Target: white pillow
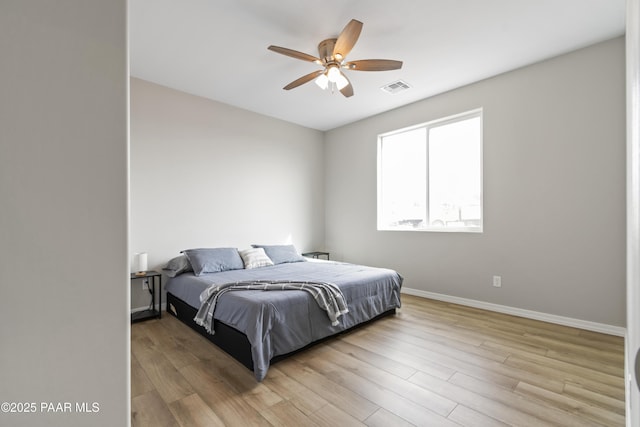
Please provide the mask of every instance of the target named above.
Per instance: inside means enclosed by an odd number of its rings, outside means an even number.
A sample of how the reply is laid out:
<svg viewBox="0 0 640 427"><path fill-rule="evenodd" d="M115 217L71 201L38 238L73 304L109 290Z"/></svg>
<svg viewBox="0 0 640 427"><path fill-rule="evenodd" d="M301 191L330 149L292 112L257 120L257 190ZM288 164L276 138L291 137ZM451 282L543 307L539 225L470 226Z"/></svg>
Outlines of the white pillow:
<svg viewBox="0 0 640 427"><path fill-rule="evenodd" d="M274 265L273 261L267 256L263 248L252 248L239 251L241 257L244 263L245 269L250 269L254 268Z"/></svg>

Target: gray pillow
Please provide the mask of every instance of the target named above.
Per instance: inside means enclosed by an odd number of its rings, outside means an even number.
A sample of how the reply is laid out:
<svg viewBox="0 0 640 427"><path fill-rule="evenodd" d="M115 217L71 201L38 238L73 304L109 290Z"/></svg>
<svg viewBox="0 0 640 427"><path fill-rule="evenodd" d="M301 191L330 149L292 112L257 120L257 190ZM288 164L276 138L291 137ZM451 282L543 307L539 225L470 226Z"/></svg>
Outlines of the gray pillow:
<svg viewBox="0 0 640 427"><path fill-rule="evenodd" d="M183 273L188 272L193 270L189 261L185 255L180 255L171 259L163 269L168 277L174 277Z"/></svg>
<svg viewBox="0 0 640 427"><path fill-rule="evenodd" d="M243 269L244 265L242 259L239 254L237 248L198 248L196 249L190 249L182 251L186 256L190 263L196 276L199 276L205 273L214 273L228 270Z"/></svg>
<svg viewBox="0 0 640 427"><path fill-rule="evenodd" d="M306 261L298 252L294 245L255 245L255 244L251 247L258 248L263 248L266 254L273 262L275 264L298 262L302 262Z"/></svg>

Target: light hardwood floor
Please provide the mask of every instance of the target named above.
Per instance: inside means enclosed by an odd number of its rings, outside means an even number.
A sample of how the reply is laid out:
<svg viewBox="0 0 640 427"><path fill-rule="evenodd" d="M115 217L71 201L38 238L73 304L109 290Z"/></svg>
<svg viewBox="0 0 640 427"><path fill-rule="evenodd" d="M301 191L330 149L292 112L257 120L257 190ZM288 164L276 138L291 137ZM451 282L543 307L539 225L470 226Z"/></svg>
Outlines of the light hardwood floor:
<svg viewBox="0 0 640 427"><path fill-rule="evenodd" d="M131 401L133 426L356 426L531 426L624 426L624 344L621 338L411 296L403 295L403 307L397 314L327 341L273 365L262 383L257 383L251 372L216 347L171 316L135 324L131 328Z"/></svg>

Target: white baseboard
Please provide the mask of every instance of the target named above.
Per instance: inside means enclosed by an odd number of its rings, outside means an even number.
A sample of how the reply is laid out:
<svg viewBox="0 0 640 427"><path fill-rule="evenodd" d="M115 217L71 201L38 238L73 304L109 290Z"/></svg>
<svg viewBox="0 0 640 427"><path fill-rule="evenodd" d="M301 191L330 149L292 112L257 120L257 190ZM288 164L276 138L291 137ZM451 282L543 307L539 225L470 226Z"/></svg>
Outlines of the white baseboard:
<svg viewBox="0 0 640 427"><path fill-rule="evenodd" d="M516 316L567 326L583 329L606 334L624 337L626 333L626 328L594 322L539 312L507 306L469 299L403 287L401 292L410 295L431 299L463 305Z"/></svg>

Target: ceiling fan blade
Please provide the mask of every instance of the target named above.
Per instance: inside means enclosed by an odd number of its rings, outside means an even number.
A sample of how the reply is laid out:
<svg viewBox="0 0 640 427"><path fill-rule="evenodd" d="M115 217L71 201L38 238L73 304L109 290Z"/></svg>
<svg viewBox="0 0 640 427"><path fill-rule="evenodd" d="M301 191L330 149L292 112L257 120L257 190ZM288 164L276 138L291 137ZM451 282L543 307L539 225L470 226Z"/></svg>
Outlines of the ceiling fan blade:
<svg viewBox="0 0 640 427"><path fill-rule="evenodd" d="M320 59L311 55L305 53L290 49L278 46L270 45L268 49L275 52L298 59L311 62L315 62L321 64Z"/></svg>
<svg viewBox="0 0 640 427"><path fill-rule="evenodd" d="M297 87L310 81L314 79L320 75L325 71L323 70L318 70L303 76L290 83L283 88L285 90L289 90Z"/></svg>
<svg viewBox="0 0 640 427"><path fill-rule="evenodd" d="M383 71L399 69L402 67L403 63L402 61L379 59L371 59L367 60L359 60L347 62L344 67L350 70L363 71Z"/></svg>
<svg viewBox="0 0 640 427"><path fill-rule="evenodd" d="M349 83L341 89L340 90L340 91L346 98L350 97L354 95L354 92L353 87L349 79L342 73L342 74L347 81Z"/></svg>
<svg viewBox="0 0 640 427"><path fill-rule="evenodd" d="M335 44L333 52L334 56L340 55L340 57L335 59L341 60L344 59L351 50L357 41L361 32L364 23L354 19L353 18L344 28L338 37Z"/></svg>

